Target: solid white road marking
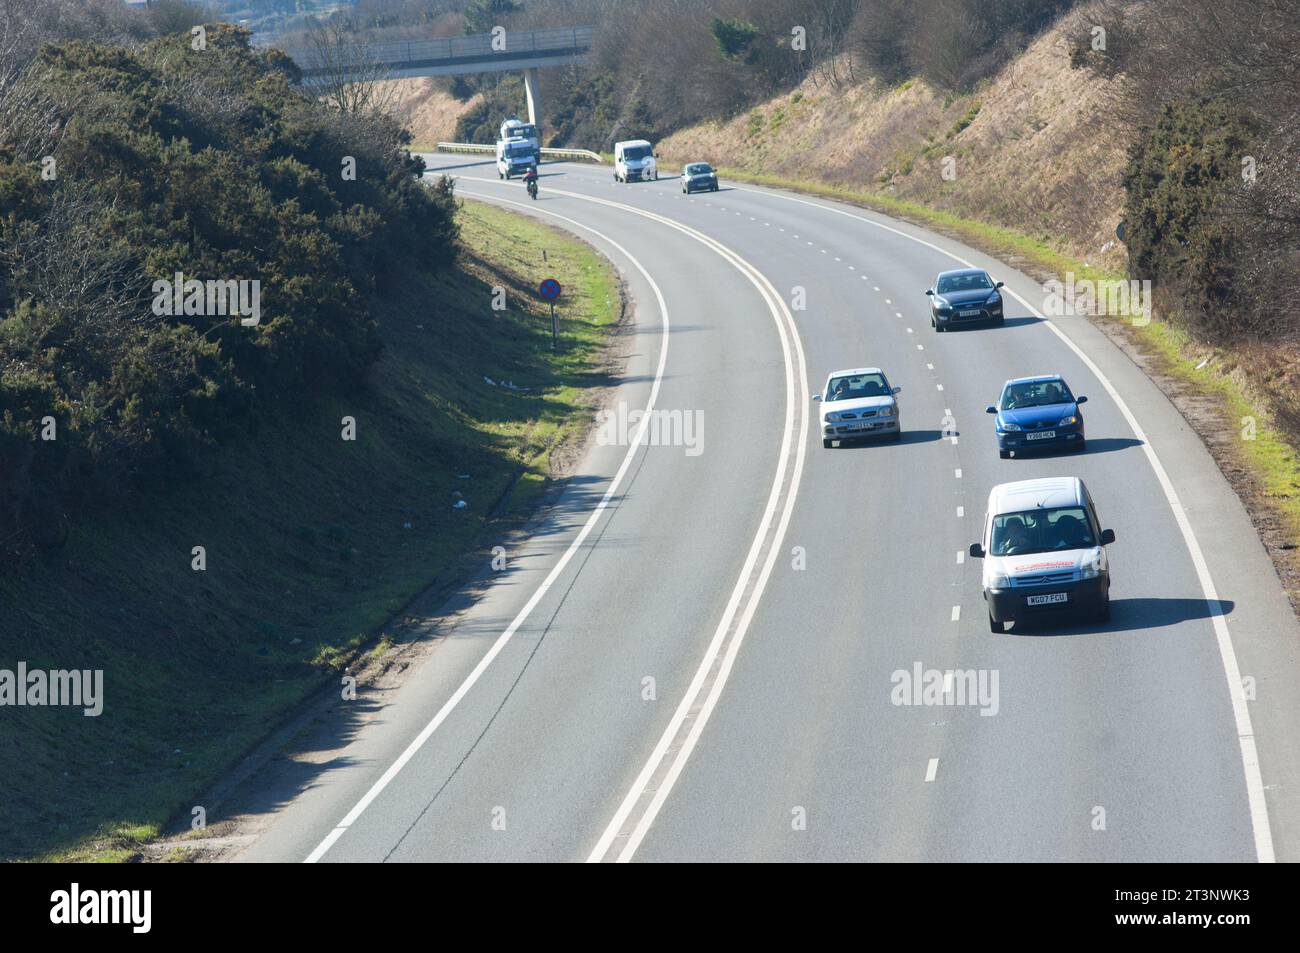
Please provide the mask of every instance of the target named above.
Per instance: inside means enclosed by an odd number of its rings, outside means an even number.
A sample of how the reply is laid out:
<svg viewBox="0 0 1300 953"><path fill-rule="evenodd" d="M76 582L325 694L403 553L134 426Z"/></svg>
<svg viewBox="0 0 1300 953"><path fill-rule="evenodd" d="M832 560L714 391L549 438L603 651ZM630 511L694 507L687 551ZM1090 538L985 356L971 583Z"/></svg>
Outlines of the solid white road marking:
<svg viewBox="0 0 1300 953"><path fill-rule="evenodd" d="M614 477L584 524L555 565L514 618L456 690L415 738L323 841L306 858L306 863L316 863L390 783L448 717L510 640L556 581L591 532L617 491L640 448L659 392L666 363L670 330L668 310L660 288L639 260L613 239L588 225L546 209L538 210L567 222L600 238L627 257L648 282L656 298L661 317L662 335L659 359L642 420ZM520 208L528 208L520 202L497 199ZM463 190L466 195L482 195Z"/></svg>
<svg viewBox="0 0 1300 953"><path fill-rule="evenodd" d="M925 782L928 783L933 782L936 778L939 759L937 758L931 758L928 763L925 778Z"/></svg>
<svg viewBox="0 0 1300 953"><path fill-rule="evenodd" d="M1133 432L1161 486L1192 560L1213 627L1230 697L1239 745L1258 862L1275 862L1275 853L1262 778L1250 714L1233 645L1220 602L1202 550L1179 497L1168 474L1137 419L1114 385L1095 362L1053 322L1017 293L1008 288L1007 292L1043 323L1089 368L1115 403ZM969 268L976 268L975 264L937 245L899 229L843 209L776 192L747 188L743 190L821 209L827 212L849 217L922 245Z"/></svg>

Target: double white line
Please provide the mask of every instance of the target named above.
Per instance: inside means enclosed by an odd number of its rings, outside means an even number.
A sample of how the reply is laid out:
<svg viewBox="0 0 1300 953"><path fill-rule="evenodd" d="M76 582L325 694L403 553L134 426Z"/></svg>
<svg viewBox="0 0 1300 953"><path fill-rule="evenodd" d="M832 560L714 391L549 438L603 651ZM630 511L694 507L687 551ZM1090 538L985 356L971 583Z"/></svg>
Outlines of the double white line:
<svg viewBox="0 0 1300 953"><path fill-rule="evenodd" d="M617 202L549 188L548 193L608 206L656 221L701 242L737 268L754 285L769 308L781 341L786 383L785 423L776 473L765 511L730 599L695 676L664 733L588 860L630 860L680 773L718 699L776 559L790 519L803 466L807 442L809 393L802 346L791 312L767 278L743 258L705 234L666 217ZM667 306L658 286L643 265L614 239L580 222L546 209L507 200L495 199L556 218L595 235L626 256L648 281L658 301L664 333L654 382L637 435L604 495L568 548L504 632L428 724L340 822L305 859L308 864L320 860L438 729L508 642L557 579L612 499L638 450L659 391L666 360L670 329ZM495 185L495 180L476 180Z"/></svg>

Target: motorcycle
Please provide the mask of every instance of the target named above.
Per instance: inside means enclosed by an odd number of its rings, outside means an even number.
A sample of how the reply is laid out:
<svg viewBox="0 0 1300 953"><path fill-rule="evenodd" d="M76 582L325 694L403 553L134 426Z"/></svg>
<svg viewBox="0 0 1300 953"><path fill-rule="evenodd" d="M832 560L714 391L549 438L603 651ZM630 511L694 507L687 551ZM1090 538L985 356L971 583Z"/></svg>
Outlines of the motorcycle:
<svg viewBox="0 0 1300 953"><path fill-rule="evenodd" d="M538 186L536 176L530 177L526 180L526 186L528 193L533 200L537 200L538 190Z"/></svg>

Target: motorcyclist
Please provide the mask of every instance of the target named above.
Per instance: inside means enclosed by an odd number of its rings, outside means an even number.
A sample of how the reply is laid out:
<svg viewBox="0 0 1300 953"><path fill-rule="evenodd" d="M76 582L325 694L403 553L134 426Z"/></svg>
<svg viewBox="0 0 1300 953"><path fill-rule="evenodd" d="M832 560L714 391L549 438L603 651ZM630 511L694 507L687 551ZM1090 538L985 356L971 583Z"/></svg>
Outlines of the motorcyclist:
<svg viewBox="0 0 1300 953"><path fill-rule="evenodd" d="M523 177L523 180L529 194L535 199L537 195L538 185L538 174L535 166L528 168Z"/></svg>

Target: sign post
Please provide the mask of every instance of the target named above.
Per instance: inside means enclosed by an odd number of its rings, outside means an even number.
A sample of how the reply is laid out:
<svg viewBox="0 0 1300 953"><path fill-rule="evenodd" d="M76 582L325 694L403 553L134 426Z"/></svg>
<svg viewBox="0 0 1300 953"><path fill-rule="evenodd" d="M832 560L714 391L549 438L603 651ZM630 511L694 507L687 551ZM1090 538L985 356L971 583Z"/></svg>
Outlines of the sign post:
<svg viewBox="0 0 1300 953"><path fill-rule="evenodd" d="M547 278L540 283L539 290L539 296L550 304L552 335L552 347L553 351L558 349L558 321L555 302L561 294L562 290L560 283L555 278Z"/></svg>

